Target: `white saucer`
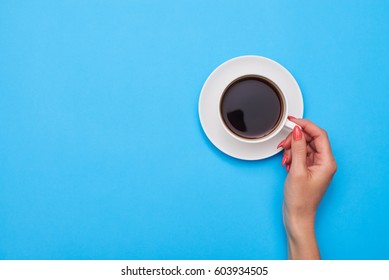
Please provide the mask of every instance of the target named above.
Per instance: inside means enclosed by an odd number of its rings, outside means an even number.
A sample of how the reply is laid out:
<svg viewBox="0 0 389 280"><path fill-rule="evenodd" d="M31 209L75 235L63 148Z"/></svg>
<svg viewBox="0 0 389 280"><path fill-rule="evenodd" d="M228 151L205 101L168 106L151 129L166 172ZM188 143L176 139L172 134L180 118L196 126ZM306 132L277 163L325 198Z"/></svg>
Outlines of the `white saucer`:
<svg viewBox="0 0 389 280"><path fill-rule="evenodd" d="M267 58L259 56L241 56L229 60L218 67L210 74L203 87L200 95L199 104L199 116L202 127L209 140L221 151L233 157L244 160L257 160L269 157L277 153L282 150L275 147L288 135L289 131L285 129L272 138L264 142L258 143L248 143L242 142L234 138L224 129L219 118L219 106L220 98L225 88L233 81L239 77L247 75L257 75L267 77L275 83L285 95L288 101L288 110L287 114L299 118L303 117L303 101L300 89L294 77L282 66L276 62Z"/></svg>

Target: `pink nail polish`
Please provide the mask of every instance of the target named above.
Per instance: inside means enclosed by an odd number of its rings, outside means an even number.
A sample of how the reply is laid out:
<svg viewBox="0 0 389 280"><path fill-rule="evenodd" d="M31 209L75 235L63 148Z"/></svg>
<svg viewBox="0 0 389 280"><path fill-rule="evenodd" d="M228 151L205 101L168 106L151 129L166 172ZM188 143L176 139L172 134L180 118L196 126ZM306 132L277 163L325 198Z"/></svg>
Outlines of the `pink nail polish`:
<svg viewBox="0 0 389 280"><path fill-rule="evenodd" d="M286 154L284 154L282 161L282 166L284 166L287 161L288 158Z"/></svg>
<svg viewBox="0 0 389 280"><path fill-rule="evenodd" d="M284 143L285 145L286 139L285 139L279 143L277 147L277 149L281 147L283 147Z"/></svg>
<svg viewBox="0 0 389 280"><path fill-rule="evenodd" d="M292 116L288 116L289 121L290 120L292 120L296 119L296 118Z"/></svg>
<svg viewBox="0 0 389 280"><path fill-rule="evenodd" d="M287 164L286 167L286 171L289 172L290 168L290 164Z"/></svg>
<svg viewBox="0 0 389 280"><path fill-rule="evenodd" d="M302 136L302 132L299 126L295 126L293 130L293 139L296 140L301 140Z"/></svg>

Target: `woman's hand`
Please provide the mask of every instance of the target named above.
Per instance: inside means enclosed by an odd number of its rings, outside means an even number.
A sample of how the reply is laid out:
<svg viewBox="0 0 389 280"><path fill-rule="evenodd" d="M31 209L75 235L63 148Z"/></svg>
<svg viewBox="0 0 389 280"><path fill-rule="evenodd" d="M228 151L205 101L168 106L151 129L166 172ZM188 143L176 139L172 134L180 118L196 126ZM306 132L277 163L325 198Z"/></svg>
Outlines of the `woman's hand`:
<svg viewBox="0 0 389 280"><path fill-rule="evenodd" d="M278 145L284 147L284 156L281 164L286 166L288 173L285 183L284 192L283 217L288 239L289 259L320 259L320 255L316 240L314 228L314 224L317 208L329 185L337 169L337 165L332 153L328 137L326 132L308 120L289 117L291 121L297 124L290 135Z"/></svg>

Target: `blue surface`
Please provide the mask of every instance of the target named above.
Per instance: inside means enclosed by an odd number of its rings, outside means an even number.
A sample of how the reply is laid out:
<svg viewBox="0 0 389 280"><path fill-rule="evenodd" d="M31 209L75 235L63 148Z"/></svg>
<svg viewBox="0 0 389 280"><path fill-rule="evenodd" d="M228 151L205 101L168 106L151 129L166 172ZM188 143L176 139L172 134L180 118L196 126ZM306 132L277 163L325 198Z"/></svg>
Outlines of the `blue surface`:
<svg viewBox="0 0 389 280"><path fill-rule="evenodd" d="M257 162L240 161L222 154L205 137L198 120L197 105L201 88L207 77L218 65L231 58L247 54L262 55L278 61L294 75L304 93L305 116L328 130L339 168L338 172L318 212L317 233L323 259L389 259L388 230L389 173L388 169L389 109L389 12L389 1L232 1L14 1L0 0L0 259L285 259L287 255L281 212L285 171L280 165L281 155Z"/></svg>

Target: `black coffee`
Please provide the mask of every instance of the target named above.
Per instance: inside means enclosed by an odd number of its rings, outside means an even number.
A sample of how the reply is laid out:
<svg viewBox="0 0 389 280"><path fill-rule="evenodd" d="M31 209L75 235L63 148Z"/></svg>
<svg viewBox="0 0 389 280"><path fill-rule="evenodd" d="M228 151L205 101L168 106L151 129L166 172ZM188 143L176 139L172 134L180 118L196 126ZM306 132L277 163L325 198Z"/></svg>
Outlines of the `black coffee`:
<svg viewBox="0 0 389 280"><path fill-rule="evenodd" d="M241 78L231 83L224 92L220 104L220 108L223 120L227 127L234 133L244 138L255 139L263 137L272 132L277 126L281 119L283 109L283 105L278 88L271 82L265 78L248 76Z"/></svg>

